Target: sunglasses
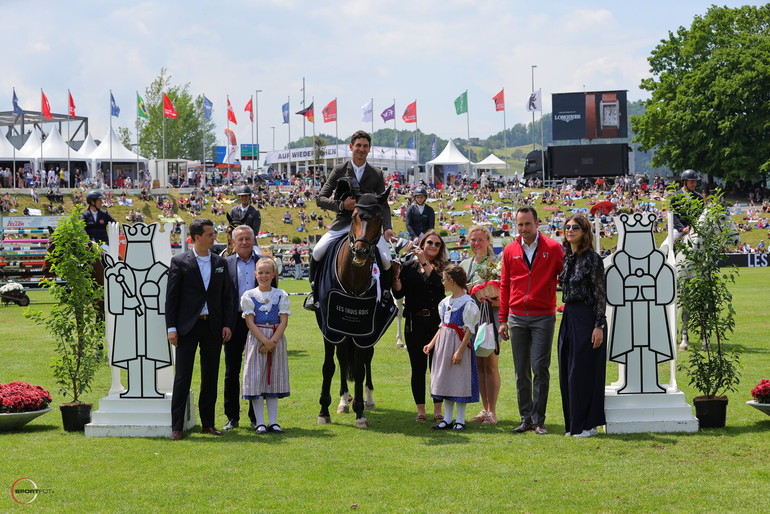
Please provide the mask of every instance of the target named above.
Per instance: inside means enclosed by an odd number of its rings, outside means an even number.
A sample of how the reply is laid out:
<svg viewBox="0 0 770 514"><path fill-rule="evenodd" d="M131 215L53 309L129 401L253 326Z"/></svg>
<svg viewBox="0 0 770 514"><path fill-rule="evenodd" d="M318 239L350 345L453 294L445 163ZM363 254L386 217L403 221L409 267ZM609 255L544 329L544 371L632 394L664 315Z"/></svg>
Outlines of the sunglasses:
<svg viewBox="0 0 770 514"><path fill-rule="evenodd" d="M571 224L573 225L565 225L564 228L565 231L569 230L578 231L582 229L580 225L576 224Z"/></svg>
<svg viewBox="0 0 770 514"><path fill-rule="evenodd" d="M427 240L426 242L425 240L425 244L429 246L435 246L439 247L443 245L442 244L441 242L436 242L431 240Z"/></svg>

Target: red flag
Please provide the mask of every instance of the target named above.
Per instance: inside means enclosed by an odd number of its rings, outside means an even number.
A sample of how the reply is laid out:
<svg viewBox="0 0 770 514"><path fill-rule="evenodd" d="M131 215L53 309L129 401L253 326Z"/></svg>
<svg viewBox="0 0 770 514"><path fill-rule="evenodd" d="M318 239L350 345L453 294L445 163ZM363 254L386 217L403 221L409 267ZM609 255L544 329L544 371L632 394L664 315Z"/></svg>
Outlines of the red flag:
<svg viewBox="0 0 770 514"><path fill-rule="evenodd" d="M503 111L505 110L504 99L504 89L492 98L495 103L495 107L496 111Z"/></svg>
<svg viewBox="0 0 770 514"><path fill-rule="evenodd" d="M173 104L169 97L165 93L163 96L163 116L176 119L177 117L177 113Z"/></svg>
<svg viewBox="0 0 770 514"><path fill-rule="evenodd" d="M244 110L245 112L249 112L250 117L250 121L253 122L254 121L253 110L253 104L252 99L251 97L249 101L246 105Z"/></svg>
<svg viewBox="0 0 770 514"><path fill-rule="evenodd" d="M228 121L233 122L231 123L237 124L237 121L230 101L228 96L227 101L227 117Z"/></svg>
<svg viewBox="0 0 770 514"><path fill-rule="evenodd" d="M337 120L337 99L333 99L322 111L323 117L325 123Z"/></svg>
<svg viewBox="0 0 770 514"><path fill-rule="evenodd" d="M417 119L416 101L409 104L406 108L402 116L403 121L406 123L416 123Z"/></svg>
<svg viewBox="0 0 770 514"><path fill-rule="evenodd" d="M53 119L49 102L46 96L41 89L41 111L43 115L46 119Z"/></svg>
<svg viewBox="0 0 770 514"><path fill-rule="evenodd" d="M76 107L72 96L68 91L69 99L69 116L74 117L76 117L75 111Z"/></svg>

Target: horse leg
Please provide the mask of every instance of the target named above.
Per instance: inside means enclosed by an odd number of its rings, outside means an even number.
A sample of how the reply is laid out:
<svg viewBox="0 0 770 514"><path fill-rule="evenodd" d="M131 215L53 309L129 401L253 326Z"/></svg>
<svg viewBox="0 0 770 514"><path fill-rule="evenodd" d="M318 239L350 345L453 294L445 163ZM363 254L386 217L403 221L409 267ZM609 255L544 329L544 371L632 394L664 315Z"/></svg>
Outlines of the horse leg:
<svg viewBox="0 0 770 514"><path fill-rule="evenodd" d="M681 343L679 347L679 351L686 351L689 347L689 336L688 331L689 313L686 309L682 309L681 316L682 324L680 333L681 337Z"/></svg>
<svg viewBox="0 0 770 514"><path fill-rule="evenodd" d="M368 359L365 363L365 395L364 406L365 410L376 410L376 404L373 398L373 387L371 366L373 357L373 347Z"/></svg>
<svg viewBox="0 0 770 514"><path fill-rule="evenodd" d="M352 402L352 398L349 393L347 379L346 379L348 370L347 369L348 364L346 359L343 357L341 352L344 352L342 345L338 345L337 354L340 370L340 400L337 409L337 413L341 414L350 412L350 403Z"/></svg>
<svg viewBox="0 0 770 514"><path fill-rule="evenodd" d="M329 411L329 406L331 403L331 396L330 391L332 379L336 368L334 360L335 345L331 344L328 340L324 339L324 361L322 369L323 377L321 393L319 401L321 408L318 417L318 424L324 424L331 423Z"/></svg>
<svg viewBox="0 0 770 514"><path fill-rule="evenodd" d="M354 393L353 409L356 414L356 428L364 428L368 427L368 421L364 416L364 386L366 371L366 362L371 360L373 353L373 348L364 349L356 347L354 351L353 362Z"/></svg>

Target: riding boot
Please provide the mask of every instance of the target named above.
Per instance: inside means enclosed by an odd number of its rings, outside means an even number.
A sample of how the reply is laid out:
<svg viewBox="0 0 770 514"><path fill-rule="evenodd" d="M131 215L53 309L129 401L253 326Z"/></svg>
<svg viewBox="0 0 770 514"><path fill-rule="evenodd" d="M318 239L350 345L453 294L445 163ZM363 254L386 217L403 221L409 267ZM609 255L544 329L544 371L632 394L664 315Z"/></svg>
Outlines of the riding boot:
<svg viewBox="0 0 770 514"><path fill-rule="evenodd" d="M315 278L316 269L318 261L314 259L311 252L309 259L308 279L311 287L311 291L306 298L303 307L307 310L316 312L319 307L316 302L317 293L316 289Z"/></svg>
<svg viewBox="0 0 770 514"><path fill-rule="evenodd" d="M392 267L386 270L381 269L381 275L380 282L383 291L389 292L392 287L392 281L393 271Z"/></svg>

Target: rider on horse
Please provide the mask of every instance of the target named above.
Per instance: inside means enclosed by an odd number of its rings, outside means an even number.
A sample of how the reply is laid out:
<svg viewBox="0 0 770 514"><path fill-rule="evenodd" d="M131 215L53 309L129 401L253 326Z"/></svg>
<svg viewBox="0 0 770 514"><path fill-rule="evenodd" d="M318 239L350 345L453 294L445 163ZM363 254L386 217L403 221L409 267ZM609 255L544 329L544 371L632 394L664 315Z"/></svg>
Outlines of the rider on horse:
<svg viewBox="0 0 770 514"><path fill-rule="evenodd" d="M699 216L702 209L703 201L703 196L696 191L696 187L700 181L700 177L698 173L691 169L686 169L681 176L682 188L671 196L670 201L670 206L673 213L674 233L674 241L678 240L684 235L688 233L695 220L691 215ZM701 206L697 213L693 213L689 207L692 198L699 201Z"/></svg>
<svg viewBox="0 0 770 514"><path fill-rule="evenodd" d="M385 190L385 180L381 170L368 164L366 159L371 147L371 136L360 129L351 136L350 145L352 159L334 168L318 195L317 205L323 209L335 211L337 215L329 230L316 244L310 258L309 279L313 287L313 295L305 302L309 309L314 310L317 294L314 283L317 263L324 257L330 244L335 240L348 233L352 222L352 214L358 199L364 193L382 194ZM390 251L387 244L394 236L389 205L384 203L382 225L384 233L377 243L377 248L381 258L382 270L382 283L390 288L391 272L391 262ZM350 191L338 196L334 194L340 182L346 181L350 184Z"/></svg>
<svg viewBox="0 0 770 514"><path fill-rule="evenodd" d="M104 248L107 249L109 242L107 231L108 223L117 221L111 215L102 209L104 194L100 191L96 190L92 190L87 193L86 198L88 208L81 214L81 218L85 223L85 231L91 240L96 242Z"/></svg>
<svg viewBox="0 0 770 514"><path fill-rule="evenodd" d="M239 204L233 207L227 217L232 226L247 225L251 227L254 233L254 238L258 237L261 224L261 214L251 203L251 199L252 193L251 188L247 185L243 185L237 188L237 193Z"/></svg>

